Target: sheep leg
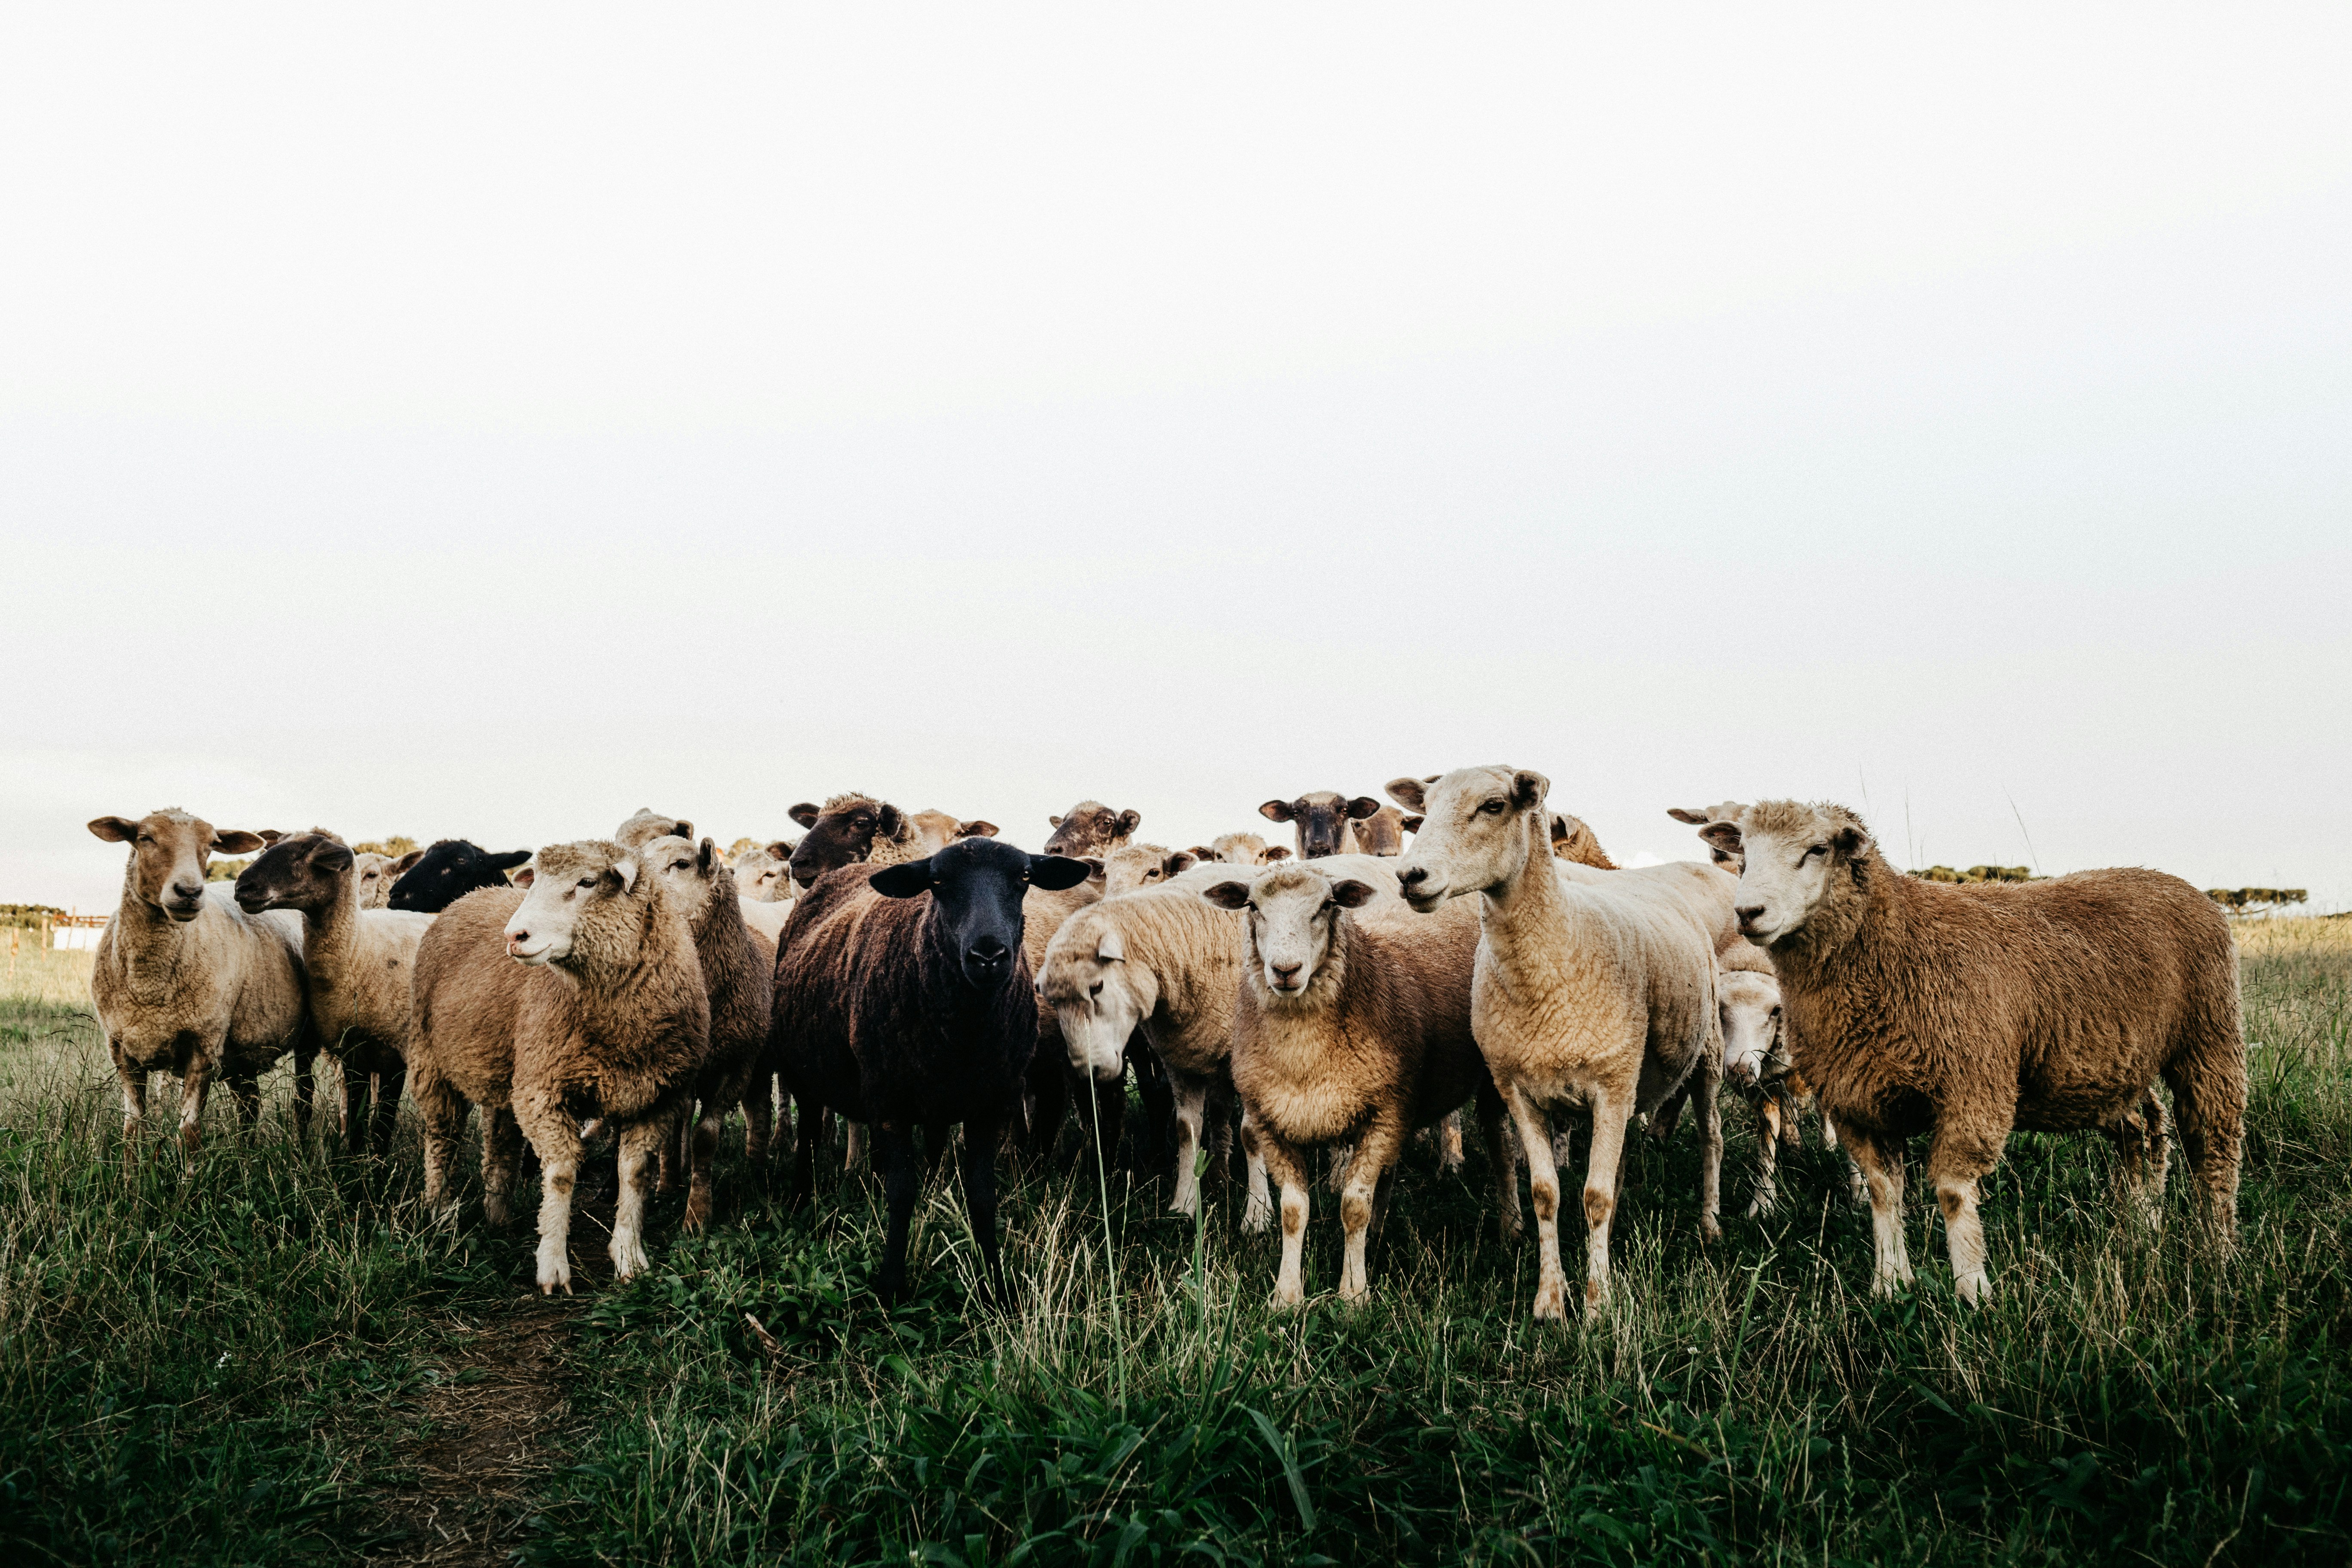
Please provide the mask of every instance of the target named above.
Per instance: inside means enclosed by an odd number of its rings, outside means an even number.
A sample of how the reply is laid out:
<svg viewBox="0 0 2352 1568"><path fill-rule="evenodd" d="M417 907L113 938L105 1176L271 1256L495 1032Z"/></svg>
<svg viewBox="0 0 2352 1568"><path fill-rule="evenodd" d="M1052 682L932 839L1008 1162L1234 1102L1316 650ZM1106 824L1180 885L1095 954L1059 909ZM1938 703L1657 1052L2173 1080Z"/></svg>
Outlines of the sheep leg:
<svg viewBox="0 0 2352 1568"><path fill-rule="evenodd" d="M865 1122L846 1121L846 1134L843 1169L845 1173L854 1171L866 1155L867 1131Z"/></svg>
<svg viewBox="0 0 2352 1568"><path fill-rule="evenodd" d="M666 1195L677 1189L679 1170L690 1164L690 1132L687 1130L695 1114L694 1104L690 1100L675 1134L664 1142L657 1150L657 1173L656 1192Z"/></svg>
<svg viewBox="0 0 2352 1568"><path fill-rule="evenodd" d="M1241 1119L1240 1136L1244 1153L1247 1192L1242 1227L1248 1234L1261 1234L1272 1225L1274 1209L1262 1137L1245 1107Z"/></svg>
<svg viewBox="0 0 2352 1568"><path fill-rule="evenodd" d="M369 1146L379 1158L389 1159L396 1129L399 1104L407 1077L407 1069L404 1064L394 1067L376 1076L371 1106L368 1136Z"/></svg>
<svg viewBox="0 0 2352 1568"><path fill-rule="evenodd" d="M511 1221L511 1198L524 1142L521 1128L511 1107L485 1107L482 1116L484 1222L497 1231L506 1229Z"/></svg>
<svg viewBox="0 0 2352 1568"><path fill-rule="evenodd" d="M1187 1076L1176 1079L1173 1110L1176 1122L1176 1172L1170 1212L1190 1215L1197 1213L1202 1196L1196 1169L1205 1118L1209 1080Z"/></svg>
<svg viewBox="0 0 2352 1568"><path fill-rule="evenodd" d="M1339 1291L1342 1300L1354 1304L1369 1298L1368 1247L1376 1215L1376 1194L1387 1191L1395 1161L1402 1149L1405 1131L1401 1124L1378 1120L1367 1128L1357 1145L1339 1205L1343 1236L1343 1254Z"/></svg>
<svg viewBox="0 0 2352 1568"><path fill-rule="evenodd" d="M1144 1124L1137 1141L1137 1172L1143 1180L1158 1180L1167 1169L1174 1115L1175 1090L1169 1075L1150 1051L1139 1028L1130 1037L1127 1058L1134 1068Z"/></svg>
<svg viewBox="0 0 2352 1568"><path fill-rule="evenodd" d="M1978 1183L1999 1161L2002 1139L1948 1124L1939 1128L1928 1152L1927 1173L1941 1209L1957 1292L1963 1302L1975 1307L1989 1301L1991 1288L1986 1268L1987 1251L1978 1205Z"/></svg>
<svg viewBox="0 0 2352 1568"><path fill-rule="evenodd" d="M200 1050L192 1056L183 1074L179 1129L184 1154L193 1157L201 1147L201 1121L215 1059L211 1053Z"/></svg>
<svg viewBox="0 0 2352 1568"><path fill-rule="evenodd" d="M1444 1117L1437 1130L1440 1170L1449 1173L1460 1171L1465 1163L1464 1136L1461 1112L1458 1108Z"/></svg>
<svg viewBox="0 0 2352 1568"><path fill-rule="evenodd" d="M295 1091L294 1111L298 1143L307 1144L311 1119L315 1091L314 1067L319 1047L313 1026L306 1023L295 1042L292 1054L294 1058L293 1085ZM257 1092L255 1103L257 1111Z"/></svg>
<svg viewBox="0 0 2352 1568"><path fill-rule="evenodd" d="M1559 1256L1558 1216L1559 1192L1551 1131L1545 1111L1515 1085L1499 1089L1504 1104L1517 1130L1528 1167L1531 1201L1538 1226L1539 1274L1532 1315L1539 1321L1564 1321L1565 1280Z"/></svg>
<svg viewBox="0 0 2352 1568"><path fill-rule="evenodd" d="M2243 1047L2237 1023L2237 1009L2233 997L2210 1024L2203 1025L2162 1072L2173 1098L2173 1120L2201 1199L2204 1222L2224 1257L2233 1248L2246 1093Z"/></svg>
<svg viewBox="0 0 2352 1568"><path fill-rule="evenodd" d="M756 1167L764 1166L769 1157L771 1142L776 1121L772 1074L765 1069L755 1073L742 1101L747 1124L746 1154L748 1163Z"/></svg>
<svg viewBox="0 0 2352 1568"><path fill-rule="evenodd" d="M614 1221L608 1249L618 1279L626 1280L650 1265L641 1239L650 1185L648 1165L657 1151L665 1152L677 1142L677 1121L690 1113L690 1105L671 1113L628 1124L621 1130L618 1141L618 1191Z"/></svg>
<svg viewBox="0 0 2352 1568"><path fill-rule="evenodd" d="M1582 1200L1587 1222L1585 1315L1588 1323L1598 1319L1608 1299L1611 1226L1617 1205L1617 1175L1632 1116L1631 1099L1601 1092L1592 1098L1592 1134ZM1715 1223L1714 1215L1702 1210L1702 1236ZM1719 1131L1717 1139L1719 1167Z"/></svg>
<svg viewBox="0 0 2352 1568"><path fill-rule="evenodd" d="M535 1100L518 1104L513 1110L541 1162L542 1195L540 1211L536 1279L543 1294L572 1293L568 1247L572 1204L583 1151L577 1123L561 1106L538 1103ZM628 1203L627 1151L625 1139L622 1157L624 1171L622 1205ZM615 1242L620 1233L616 1217Z"/></svg>
<svg viewBox="0 0 2352 1568"><path fill-rule="evenodd" d="M2160 1201L2168 1173L2168 1141L2163 1104L2151 1089L2145 1092L2140 1104L2126 1113L2106 1132L2116 1147L2119 1159L2114 1184L2114 1198L2126 1211L2135 1213L2152 1230L2160 1229L2162 1217Z"/></svg>
<svg viewBox="0 0 2352 1568"><path fill-rule="evenodd" d="M682 1225L689 1232L698 1232L708 1225L713 1205L713 1184L715 1162L728 1107L728 1098L722 1094L702 1101L698 1117L688 1107L688 1121L681 1132L688 1142L689 1193Z"/></svg>
<svg viewBox="0 0 2352 1568"><path fill-rule="evenodd" d="M824 1108L814 1100L804 1095L796 1095L793 1103L798 1113L798 1133L793 1152L793 1182L789 1202L793 1207L805 1204L813 1198L814 1187L814 1160L824 1128Z"/></svg>
<svg viewBox="0 0 2352 1568"><path fill-rule="evenodd" d="M1777 1205L1776 1168L1783 1111L1779 1098L1768 1094L1759 1104L1759 1141L1757 1180L1751 1203L1747 1211L1747 1217L1757 1218L1770 1215Z"/></svg>
<svg viewBox="0 0 2352 1568"><path fill-rule="evenodd" d="M1282 1248L1273 1304L1279 1307L1296 1307L1304 1304L1303 1272L1304 1236L1309 1214L1309 1183L1300 1152L1261 1126L1255 1130L1257 1144L1270 1176L1279 1186Z"/></svg>
<svg viewBox="0 0 2352 1568"><path fill-rule="evenodd" d="M417 1103L423 1125L425 1184L423 1201L427 1216L436 1220L455 1220L455 1204L444 1214L445 1196L457 1154L468 1102L456 1089L427 1068L421 1067L415 1072L412 1092Z"/></svg>
<svg viewBox="0 0 2352 1568"><path fill-rule="evenodd" d="M124 1112L123 1130L127 1173L136 1167L128 1163L135 1159L136 1146L145 1122L148 1070L134 1065L118 1045L110 1039L109 1047L115 1065L122 1094Z"/></svg>
<svg viewBox="0 0 2352 1568"><path fill-rule="evenodd" d="M1718 1241L1722 1235L1719 1220L1723 1142L1720 1111L1721 1050L1719 1041L1713 1041L1692 1076L1692 1098L1696 1106L1702 1153L1699 1230L1702 1242Z"/></svg>
<svg viewBox="0 0 2352 1568"><path fill-rule="evenodd" d="M877 1142L877 1161L884 1178L887 1214L884 1262L877 1283L878 1295L886 1307L896 1306L905 1296L908 1229L919 1185L911 1128L900 1123L876 1122L873 1129Z"/></svg>
<svg viewBox="0 0 2352 1568"><path fill-rule="evenodd" d="M349 1061L338 1061L340 1086L337 1135L346 1152L365 1146L367 1117L366 1104L371 1086L370 1075L358 1071Z"/></svg>
<svg viewBox="0 0 2352 1568"><path fill-rule="evenodd" d="M241 1131L249 1135L257 1129L259 1118L260 1096L257 1078L249 1073L229 1075L226 1079L238 1118Z"/></svg>
<svg viewBox="0 0 2352 1568"><path fill-rule="evenodd" d="M1506 1138L1504 1104L1490 1081L1482 1081L1477 1090L1475 1103L1481 1136L1494 1169L1496 1210L1501 1236L1506 1242L1516 1242L1523 1233L1517 1175L1517 1143Z"/></svg>
<svg viewBox="0 0 2352 1568"><path fill-rule="evenodd" d="M1904 1184L1904 1156L1900 1141L1848 1128L1844 1142L1864 1181L1873 1215L1874 1252L1873 1294L1889 1298L1913 1279L1902 1224Z"/></svg>
<svg viewBox="0 0 2352 1568"><path fill-rule="evenodd" d="M1327 1180L1328 1190L1336 1195L1347 1190L1349 1175L1357 1150L1354 1141L1331 1143L1328 1149L1328 1169Z"/></svg>
<svg viewBox="0 0 2352 1568"><path fill-rule="evenodd" d="M971 1223L983 1257L986 1291L1000 1309L1012 1305L1001 1263L997 1225L997 1197L993 1167L997 1126L975 1119L967 1121L959 1163Z"/></svg>

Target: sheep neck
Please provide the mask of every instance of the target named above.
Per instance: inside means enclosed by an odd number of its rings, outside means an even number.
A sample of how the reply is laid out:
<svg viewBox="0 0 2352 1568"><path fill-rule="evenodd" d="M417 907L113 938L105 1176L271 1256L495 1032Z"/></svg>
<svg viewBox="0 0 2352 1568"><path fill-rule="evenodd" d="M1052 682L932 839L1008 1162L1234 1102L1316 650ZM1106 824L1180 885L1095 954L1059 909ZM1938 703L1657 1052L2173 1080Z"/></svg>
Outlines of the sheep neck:
<svg viewBox="0 0 2352 1568"><path fill-rule="evenodd" d="M114 963L135 996L152 1001L169 994L185 953L185 935L179 923L145 897L139 886L136 851L129 857L121 896L114 920L109 945Z"/></svg>
<svg viewBox="0 0 2352 1568"><path fill-rule="evenodd" d="M1483 891L1480 913L1483 941L1496 963L1507 969L1518 967L1543 954L1555 954L1575 938L1583 923L1581 907L1569 895L1552 868L1548 826L1540 802L1520 815L1522 855L1517 865Z"/></svg>
<svg viewBox="0 0 2352 1568"><path fill-rule="evenodd" d="M330 896L315 904L298 907L304 928L303 954L305 971L313 989L331 991L348 975L357 942L360 913L358 907L355 873L348 870L335 879Z"/></svg>
<svg viewBox="0 0 2352 1568"><path fill-rule="evenodd" d="M1896 890L1897 879L1874 850L1861 861L1840 868L1832 888L1808 915L1801 930L1769 950L1774 968L1785 983L1792 981L1818 990L1835 973L1855 973L1851 952L1862 939L1865 923L1883 929L1901 919Z"/></svg>

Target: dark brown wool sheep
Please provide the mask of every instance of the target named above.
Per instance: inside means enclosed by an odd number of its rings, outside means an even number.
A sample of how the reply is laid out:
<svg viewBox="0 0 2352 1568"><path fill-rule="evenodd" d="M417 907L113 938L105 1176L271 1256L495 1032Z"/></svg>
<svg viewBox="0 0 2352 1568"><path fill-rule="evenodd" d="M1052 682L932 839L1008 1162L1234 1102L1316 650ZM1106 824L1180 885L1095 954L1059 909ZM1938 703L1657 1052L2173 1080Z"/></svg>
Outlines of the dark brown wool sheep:
<svg viewBox="0 0 2352 1568"><path fill-rule="evenodd" d="M439 1211L469 1101L484 1108L485 1216L492 1226L504 1226L522 1137L528 1137L543 1170L537 1277L543 1292L572 1289L567 1235L585 1123L610 1122L619 1127L621 1188L609 1254L621 1279L646 1267L641 1237L648 1158L673 1131L709 1052L709 1013L703 976L685 911L663 878L645 872L636 854L607 840L544 847L511 889L478 890L442 913L420 946L416 964L411 1090L425 1120L425 1208Z"/></svg>
<svg viewBox="0 0 2352 1568"><path fill-rule="evenodd" d="M1885 1294L1912 1278L1900 1223L1905 1139L1928 1134L1927 1174L1942 1211L1958 1294L1977 1303L1990 1291L1976 1184L1997 1163L2011 1131L2104 1131L2124 1149L2126 1185L2146 1200L2161 1188L2164 1156L2160 1118L2147 1116L2154 1079L2164 1078L2210 1223L2225 1245L2232 1235L2246 1083L2235 950L2225 919L2201 893L2180 879L2140 868L2086 871L2025 885L1942 885L1907 877L1885 861L1862 819L1840 805L1764 801L1702 830L1709 843L1745 857L1736 903L1743 931L1769 952L1780 982L1794 1058L1866 1176L1875 1226L1875 1288Z"/></svg>
<svg viewBox="0 0 2352 1568"><path fill-rule="evenodd" d="M1054 830L1042 849L1045 854L1072 858L1100 857L1130 842L1140 823L1140 813L1133 809L1115 810L1097 800L1083 800L1061 815L1049 816L1049 825Z"/></svg>

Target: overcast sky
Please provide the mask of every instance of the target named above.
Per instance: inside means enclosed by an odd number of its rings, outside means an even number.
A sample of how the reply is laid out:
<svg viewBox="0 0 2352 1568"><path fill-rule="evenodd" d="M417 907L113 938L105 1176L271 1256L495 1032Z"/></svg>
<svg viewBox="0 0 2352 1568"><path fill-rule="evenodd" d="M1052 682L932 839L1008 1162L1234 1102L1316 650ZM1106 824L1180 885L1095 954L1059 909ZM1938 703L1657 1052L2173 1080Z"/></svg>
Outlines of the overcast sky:
<svg viewBox="0 0 2352 1568"><path fill-rule="evenodd" d="M2352 905L2352 11L2124 7L1534 9L1139 8L11 7L0 26L0 606L16 658L0 694L0 900L108 906L123 856L80 825L179 804L221 825L468 837L502 849L603 833L645 805L729 837L787 833L786 806L850 787L995 821L1029 847L1080 796L1141 809L1146 837L1176 845L1249 826L1262 800L1492 761L1540 768L1619 857L1700 853L1666 805L1793 795L1861 808L1900 863L2153 864L2207 885L2304 885L2323 908Z"/></svg>

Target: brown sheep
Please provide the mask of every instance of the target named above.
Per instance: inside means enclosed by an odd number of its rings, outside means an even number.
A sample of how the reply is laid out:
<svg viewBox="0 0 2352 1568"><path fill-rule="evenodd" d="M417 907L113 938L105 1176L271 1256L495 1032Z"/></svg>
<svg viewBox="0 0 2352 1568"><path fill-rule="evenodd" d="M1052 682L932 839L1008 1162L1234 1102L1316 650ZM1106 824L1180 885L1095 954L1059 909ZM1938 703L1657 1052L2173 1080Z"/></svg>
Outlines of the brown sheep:
<svg viewBox="0 0 2352 1568"><path fill-rule="evenodd" d="M207 863L212 853L249 854L265 847L259 834L217 829L176 807L134 818L101 816L87 826L100 840L131 844L121 901L100 940L90 983L92 1002L122 1087L126 1147L134 1144L144 1121L147 1079L155 1070L177 1075L182 1082L180 1136L186 1152L197 1152L207 1090L215 1074L225 1078L247 1127L258 1119L258 1076L290 1051L294 1057L298 1134L307 1137L313 1094L312 1065L319 1047L304 996L299 920L289 914L248 915L235 904L226 887L207 889Z"/></svg>
<svg viewBox="0 0 2352 1568"><path fill-rule="evenodd" d="M824 872L845 865L863 863L881 867L924 859L919 834L910 816L893 805L859 792L845 792L828 798L822 806L805 801L790 807L786 815L807 831L788 861L793 880L804 889Z"/></svg>
<svg viewBox="0 0 2352 1568"><path fill-rule="evenodd" d="M961 837L996 837L999 832L997 826L984 820L964 820L944 812L932 809L914 813L909 816L924 857Z"/></svg>
<svg viewBox="0 0 2352 1568"><path fill-rule="evenodd" d="M1115 810L1096 800L1083 800L1061 815L1049 816L1049 825L1054 830L1044 847L1043 853L1077 858L1100 856L1129 843L1141 820L1139 812L1133 809Z"/></svg>
<svg viewBox="0 0 2352 1568"><path fill-rule="evenodd" d="M1937 1195L1958 1296L1978 1304L1990 1292L1976 1185L1996 1164L2011 1131L2103 1131L2123 1147L2126 1187L2143 1196L2163 1168L2162 1122L2146 1114L2158 1076L2172 1088L2176 1119L2213 1229L2225 1247L2232 1236L2246 1084L2235 951L2225 917L2200 891L2176 878L2144 868L2095 869L2029 884L1942 885L1907 877L1886 863L1864 821L1843 806L1768 800L1702 830L1708 842L1745 856L1736 904L1743 931L1770 953L1783 996L1795 1058L1866 1178L1874 1219L1874 1289L1886 1294L1913 1279L1900 1222L1906 1139L1928 1134L1927 1176Z"/></svg>
<svg viewBox="0 0 2352 1568"><path fill-rule="evenodd" d="M503 1227L522 1139L527 1137L541 1162L543 1180L536 1277L543 1292L572 1289L567 1238L585 1122L618 1125L620 1192L609 1252L620 1279L646 1267L642 1240L648 1159L673 1132L709 1053L709 1008L688 915L663 877L645 872L637 854L608 840L543 847L518 874L515 888L478 889L442 912L418 950L415 983L411 1090L425 1121L425 1210L440 1212L468 1103L483 1106L485 1216Z"/></svg>
<svg viewBox="0 0 2352 1568"><path fill-rule="evenodd" d="M1405 814L1396 806L1385 805L1367 818L1351 820L1350 825L1355 848L1358 852L1383 857L1402 856L1405 847Z"/></svg>
<svg viewBox="0 0 2352 1568"><path fill-rule="evenodd" d="M1611 870L1618 868L1601 847L1593 830L1580 818L1562 813L1552 813L1549 819L1552 852L1560 859L1599 869Z"/></svg>
<svg viewBox="0 0 2352 1568"><path fill-rule="evenodd" d="M1348 851L1350 823L1373 817L1382 809L1380 802L1369 796L1347 797L1335 791L1309 791L1292 800L1273 799L1261 804L1260 814L1275 823L1294 823L1298 858L1303 860L1318 858Z"/></svg>
<svg viewBox="0 0 2352 1568"><path fill-rule="evenodd" d="M1081 857L1089 867L1090 881L1099 879L1101 897L1108 898L1161 884L1195 867L1200 858L1189 851L1171 851L1165 846L1129 844L1101 856ZM1042 960L1042 946L1036 956Z"/></svg>

